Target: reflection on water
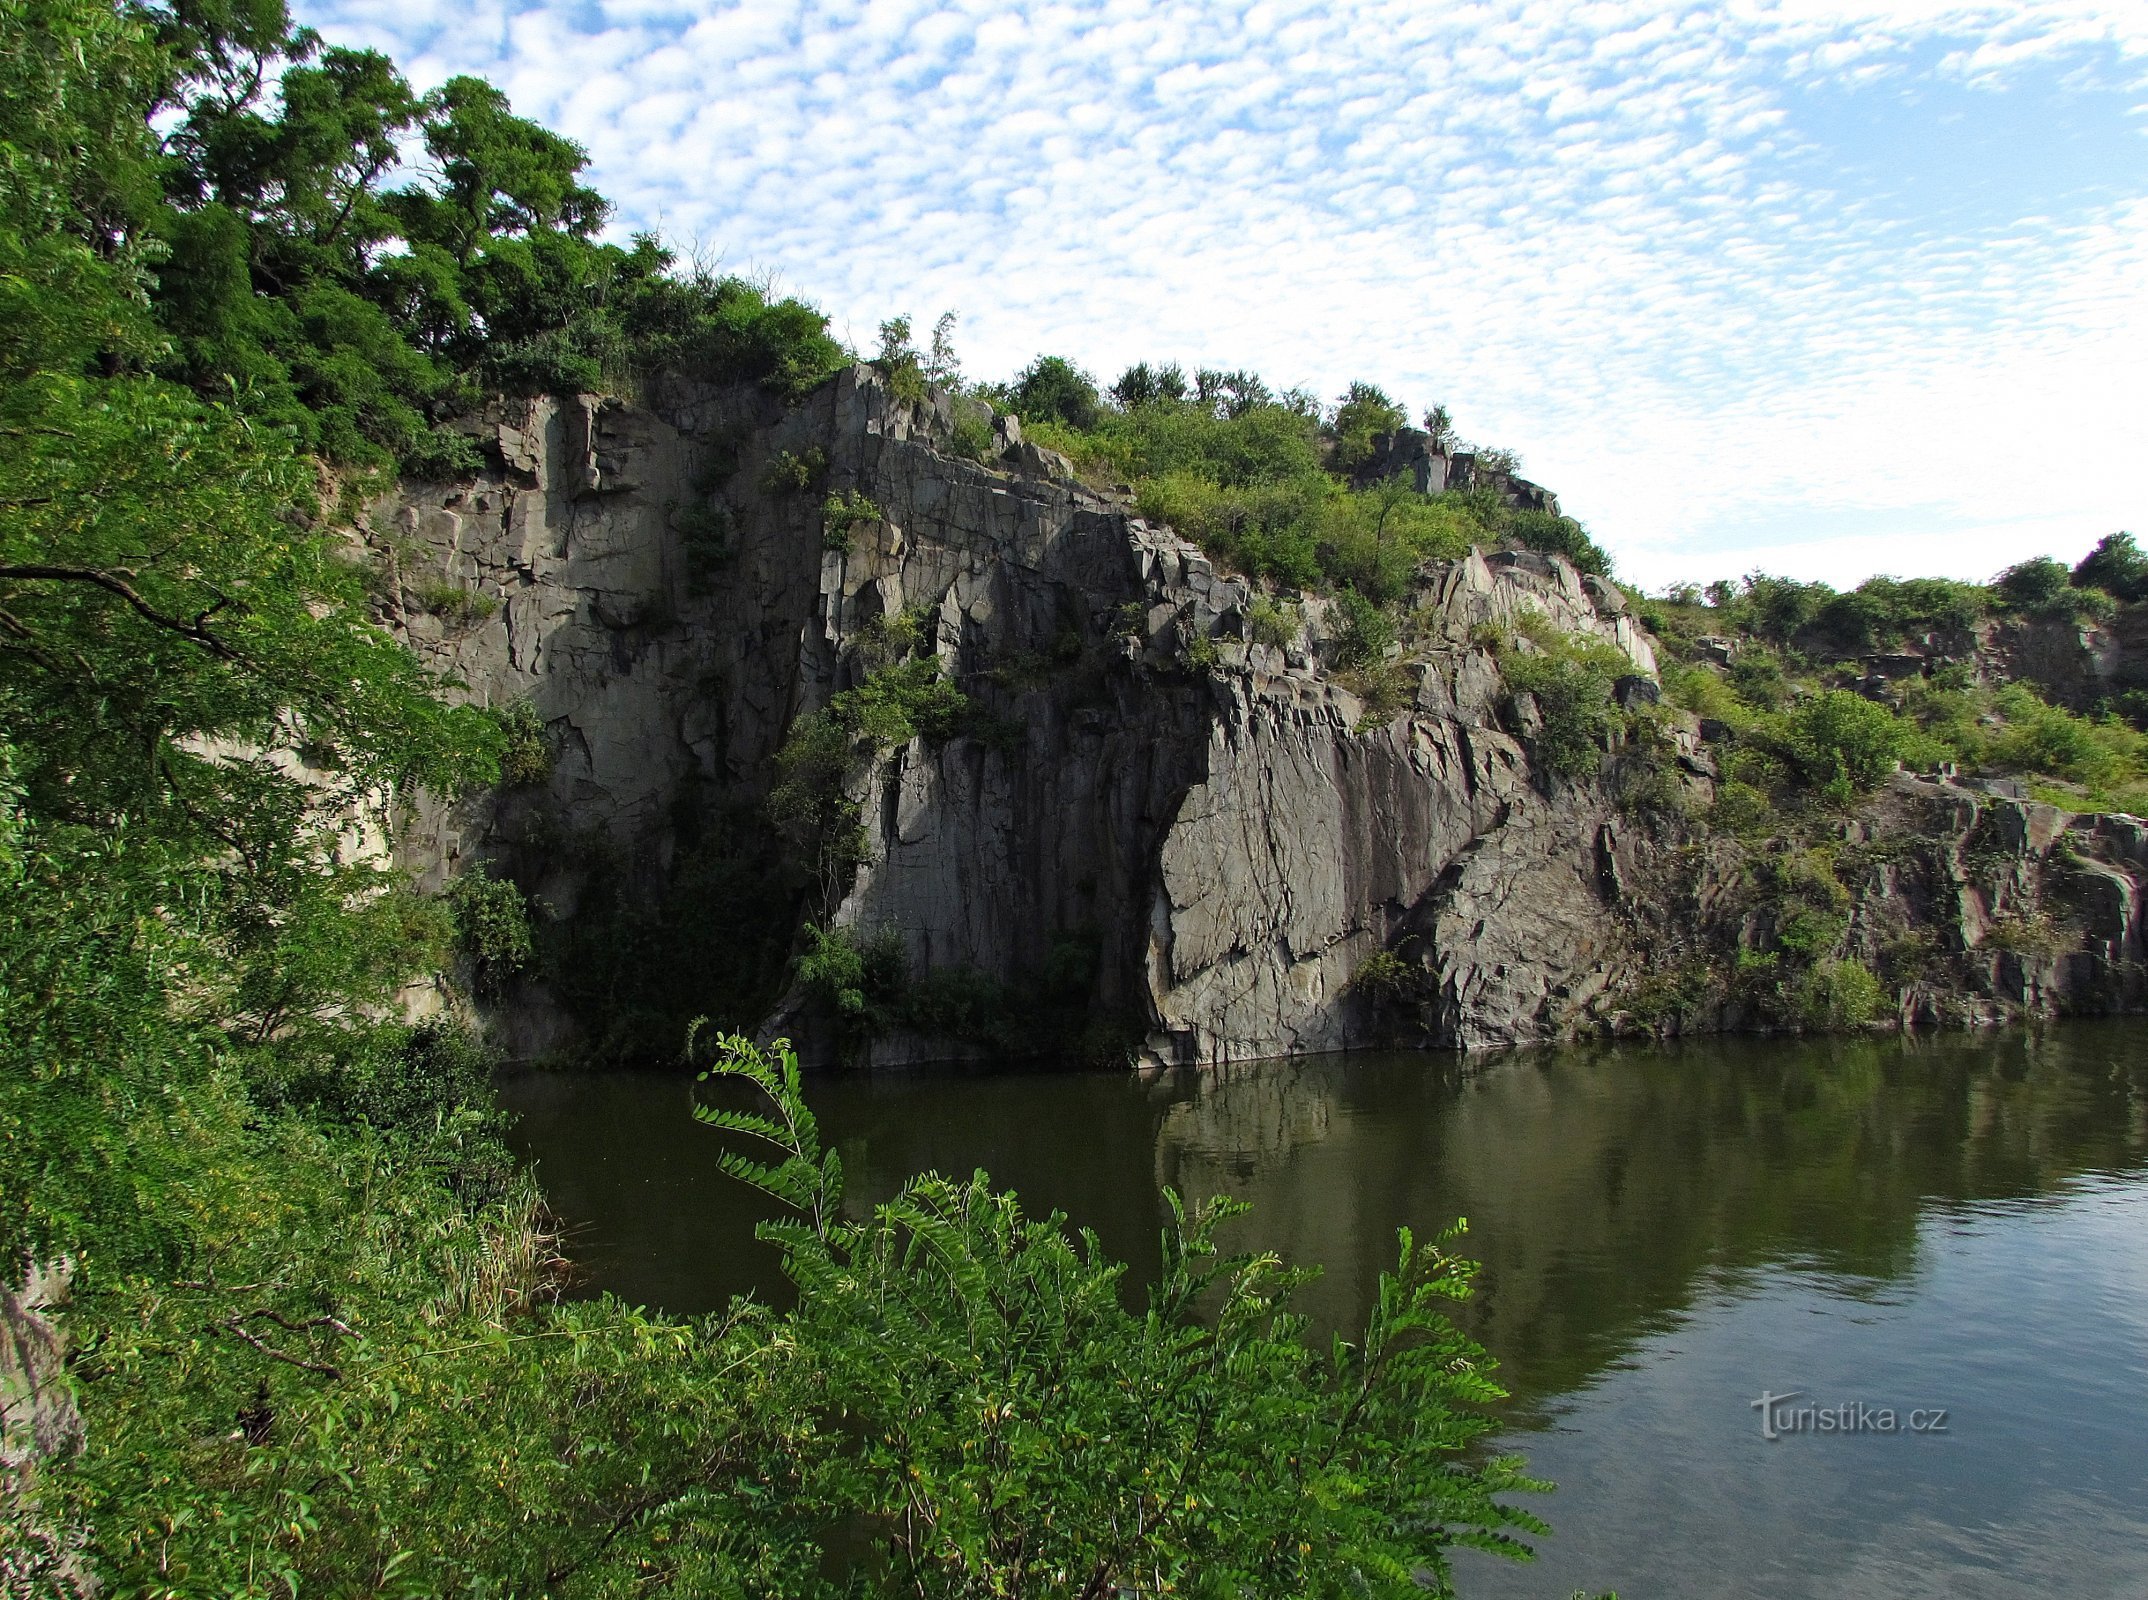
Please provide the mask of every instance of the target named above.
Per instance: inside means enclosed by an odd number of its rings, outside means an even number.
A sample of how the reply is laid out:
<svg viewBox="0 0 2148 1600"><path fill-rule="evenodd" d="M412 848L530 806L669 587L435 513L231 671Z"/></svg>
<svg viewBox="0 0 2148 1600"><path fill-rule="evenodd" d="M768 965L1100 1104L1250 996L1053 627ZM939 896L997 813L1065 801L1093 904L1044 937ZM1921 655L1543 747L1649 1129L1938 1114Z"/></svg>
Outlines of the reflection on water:
<svg viewBox="0 0 2148 1600"><path fill-rule="evenodd" d="M1462 1215L1484 1269L1464 1320L1498 1356L1516 1398L1505 1419L1538 1470L1562 1484L1547 1513L1559 1532L1533 1567L1468 1564L1465 1593L1563 1595L1582 1585L1649 1594L2148 1595L2148 1056L2139 1024L2079 1024L2034 1037L1823 1043L1731 1041L1515 1055L1465 1071L1438 1055L1333 1058L1150 1079L1091 1074L956 1074L819 1080L810 1095L861 1199L883 1197L913 1170L986 1168L1038 1210L1061 1208L1142 1273L1155 1270L1162 1187L1251 1200L1235 1238L1326 1268L1303 1305L1324 1326L1359 1317L1402 1223L1427 1233ZM523 1140L598 1287L681 1312L712 1308L734 1291L780 1292L770 1254L749 1238L758 1200L713 1170L714 1136L690 1122L680 1079L546 1075L510 1082ZM1950 1407L1946 1435L1761 1438L1752 1397L1801 1390L1823 1404Z"/></svg>

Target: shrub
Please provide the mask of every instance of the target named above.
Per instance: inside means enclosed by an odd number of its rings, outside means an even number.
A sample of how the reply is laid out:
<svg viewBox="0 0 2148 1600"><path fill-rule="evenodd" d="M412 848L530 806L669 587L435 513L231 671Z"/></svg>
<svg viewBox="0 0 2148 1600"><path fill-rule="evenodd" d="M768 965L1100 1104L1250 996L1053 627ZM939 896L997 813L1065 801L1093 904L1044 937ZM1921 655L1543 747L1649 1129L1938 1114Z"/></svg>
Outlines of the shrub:
<svg viewBox="0 0 2148 1600"><path fill-rule="evenodd" d="M1187 382L1182 368L1177 363L1166 363L1152 368L1145 360L1127 368L1112 385L1111 398L1120 409L1129 411L1160 402L1183 402L1187 396Z"/></svg>
<svg viewBox="0 0 2148 1600"><path fill-rule="evenodd" d="M1302 623L1298 607L1288 602L1278 602L1264 595L1254 597L1248 612L1248 621L1253 643L1279 649L1288 646L1297 635Z"/></svg>
<svg viewBox="0 0 2148 1600"><path fill-rule="evenodd" d="M1790 579L1755 573L1744 579L1744 588L1735 608L1754 632L1777 643L1786 643L1815 617L1834 595L1834 591L1826 584L1806 584Z"/></svg>
<svg viewBox="0 0 2148 1600"><path fill-rule="evenodd" d="M1777 821L1776 807L1765 792L1751 784L1731 779L1718 784L1714 802L1708 814L1709 826L1717 831L1740 837L1755 837L1768 831Z"/></svg>
<svg viewBox="0 0 2148 1600"><path fill-rule="evenodd" d="M1337 597L1336 608L1340 615L1340 626L1334 650L1334 661L1339 668L1361 667L1381 660L1398 635L1395 621L1385 610L1354 589L1346 589Z"/></svg>
<svg viewBox="0 0 2148 1600"><path fill-rule="evenodd" d="M1583 525L1574 519L1550 511L1523 509L1512 511L1504 521L1504 533L1530 550L1565 557L1582 573L1608 577L1610 568L1609 557L1589 536Z"/></svg>
<svg viewBox="0 0 2148 1600"><path fill-rule="evenodd" d="M1517 628L1536 648L1527 650L1508 640L1494 646L1502 679L1510 695L1531 694L1537 703L1543 722L1531 741L1535 753L1548 770L1579 778L1597 772L1608 734L1622 720L1611 699L1616 679L1632 671L1632 664L1622 652L1593 637L1567 637L1540 614L1531 612L1518 619Z"/></svg>
<svg viewBox="0 0 2148 1600"><path fill-rule="evenodd" d="M1820 602L1810 626L1838 648L1854 650L1872 649L1900 641L1907 633L1929 631L1959 632L1972 626L1985 612L1988 592L1976 586L1940 579L1899 580L1876 576L1849 593L1835 595Z"/></svg>
<svg viewBox="0 0 2148 1600"><path fill-rule="evenodd" d="M551 773L554 758L545 723L533 704L526 700L517 700L493 710L492 715L504 739L500 757L500 782L503 787L523 787L543 782Z"/></svg>
<svg viewBox="0 0 2148 1600"><path fill-rule="evenodd" d="M861 685L833 696L827 711L847 732L884 750L920 737L933 742L958 735L972 703L947 679L937 658L917 658L872 671Z"/></svg>
<svg viewBox="0 0 2148 1600"><path fill-rule="evenodd" d="M1383 433L1391 433L1405 425L1407 413L1376 385L1354 380L1339 399L1331 427L1336 446L1335 463L1341 470L1350 470L1372 457L1374 436Z"/></svg>
<svg viewBox="0 0 2148 1600"><path fill-rule="evenodd" d="M445 895L454 921L459 948L472 964L475 985L480 993L496 994L527 965L534 949L527 904L521 891L513 882L492 877L486 864L479 863L452 879Z"/></svg>
<svg viewBox="0 0 2148 1600"><path fill-rule="evenodd" d="M467 587L451 579L433 577L420 580L415 586L416 596L422 609L434 615L462 623L486 620L498 612L500 602L497 597Z"/></svg>
<svg viewBox="0 0 2148 1600"><path fill-rule="evenodd" d="M825 452L816 446L801 452L779 451L766 465L758 483L763 492L772 496L800 492L810 488L827 466Z"/></svg>
<svg viewBox="0 0 2148 1600"><path fill-rule="evenodd" d="M1861 963L1851 958L1820 963L1800 982L1797 992L1798 1019L1809 1028L1854 1029L1868 1025L1880 1015L1887 997L1877 978Z"/></svg>
<svg viewBox="0 0 2148 1600"><path fill-rule="evenodd" d="M2132 534L2121 531L2104 537L2072 571L2071 582L2075 587L2099 589L2122 601L2137 602L2148 598L2148 554L2140 550Z"/></svg>
<svg viewBox="0 0 2148 1600"><path fill-rule="evenodd" d="M679 535L692 594L708 594L714 573L735 554L735 516L730 507L721 500L711 496L674 510L669 521Z"/></svg>
<svg viewBox="0 0 2148 1600"><path fill-rule="evenodd" d="M831 551L845 551L849 549L855 528L861 523L882 520L884 516L882 508L862 491L853 489L839 493L831 493L823 504L823 545Z"/></svg>
<svg viewBox="0 0 2148 1600"><path fill-rule="evenodd" d="M2054 959L2069 952L2073 945L2046 912L2016 912L1995 918L1984 941L1991 947L2042 959Z"/></svg>
<svg viewBox="0 0 2148 1600"><path fill-rule="evenodd" d="M1993 702L2005 725L1990 736L1984 752L1989 764L2009 771L2044 774L2083 785L2093 793L2106 796L2148 773L2148 738L2115 717L2087 718L2044 702L2025 685L2014 684L1997 691Z"/></svg>
<svg viewBox="0 0 2148 1600"><path fill-rule="evenodd" d="M992 457L996 440L989 409L971 401L958 401L955 405L949 440L950 450L957 456L980 463L987 463Z"/></svg>
<svg viewBox="0 0 2148 1600"><path fill-rule="evenodd" d="M1614 798L1620 810L1628 815L1670 817L1682 815L1687 809L1686 791L1677 771L1659 750L1651 748L1630 753L1618 763L1614 775Z"/></svg>
<svg viewBox="0 0 2148 1600"><path fill-rule="evenodd" d="M908 981L908 959L900 934L892 928L884 928L862 943L849 928L824 928L808 922L805 929L807 947L797 960L797 978L810 995L836 1013L848 1033L870 1037L884 1031Z"/></svg>
<svg viewBox="0 0 2148 1600"><path fill-rule="evenodd" d="M1733 655L1728 671L1729 680L1740 700L1753 710L1765 712L1780 708L1790 696L1781 656L1765 646L1749 646Z"/></svg>
<svg viewBox="0 0 2148 1600"><path fill-rule="evenodd" d="M1913 729L1891 711L1855 694L1837 690L1817 695L1799 705L1787 719L1786 740L1788 751L1808 781L1819 786L1832 786L1854 792L1870 790L1885 778L1906 747Z"/></svg>
<svg viewBox="0 0 2148 1600"><path fill-rule="evenodd" d="M2062 600L2071 582L2071 575L2062 564L2049 557L2035 557L2007 568L1995 581L1994 587L2001 599L2010 607L2036 615L2043 612Z"/></svg>
<svg viewBox="0 0 2148 1600"><path fill-rule="evenodd" d="M906 314L882 321L879 328L880 352L871 364L887 382L892 393L899 399L914 402L925 400L928 389L922 358L912 342L912 321Z"/></svg>
<svg viewBox="0 0 2148 1600"><path fill-rule="evenodd" d="M773 1152L765 1163L725 1149L720 1169L778 1199L791 1215L759 1231L781 1249L799 1301L784 1330L808 1362L816 1404L837 1420L801 1459L820 1524L852 1531L888 1591L922 1595L1163 1592L1403 1597L1453 1591L1447 1552L1458 1543L1520 1556L1514 1534L1543 1526L1498 1496L1534 1488L1514 1458L1467 1453L1494 1425L1479 1408L1500 1396L1483 1353L1445 1314L1466 1292L1474 1267L1400 1229L1397 1270L1381 1276L1366 1327L1315 1349L1287 1300L1310 1279L1267 1254L1219 1257L1214 1230L1245 1207L1223 1200L1188 1209L1172 1194L1160 1277L1143 1306L1129 1307L1123 1269L1060 1215L1031 1219L981 1172L964 1181L924 1175L878 1205L845 1200L842 1161L822 1146L793 1055L722 1037L698 1047L708 1073L755 1090L753 1110L695 1106L701 1122Z"/></svg>
<svg viewBox="0 0 2148 1600"><path fill-rule="evenodd" d="M893 614L883 614L863 626L854 637L852 647L855 659L869 674L911 656L924 644L932 608L918 604Z"/></svg>
<svg viewBox="0 0 2148 1600"><path fill-rule="evenodd" d="M399 462L400 473L406 478L421 482L450 482L473 476L483 470L484 462L472 439L461 432L435 427L418 434L401 452Z"/></svg>
<svg viewBox="0 0 2148 1600"><path fill-rule="evenodd" d="M1776 928L1776 940L1786 954L1809 961L1832 948L1845 929L1846 919L1799 905L1788 912Z"/></svg>
<svg viewBox="0 0 2148 1600"><path fill-rule="evenodd" d="M2075 622L2107 619L2116 608L2112 596L2099 588L2074 586L2073 575L2060 563L2048 557L2037 557L2009 568L1995 580L1995 590L2008 607L2028 617ZM2099 565L2105 570L2114 570L2122 564L2122 557L2115 550L2111 559Z"/></svg>
<svg viewBox="0 0 2148 1600"><path fill-rule="evenodd" d="M1417 968L1394 950L1381 949L1368 956L1351 977L1350 988L1380 999L1392 998L1401 992Z"/></svg>
<svg viewBox="0 0 2148 1600"><path fill-rule="evenodd" d="M1751 721L1751 709L1742 701L1721 672L1711 667L1696 665L1672 665L1662 669L1661 680L1665 696L1672 704L1701 717L1714 719L1736 728Z"/></svg>

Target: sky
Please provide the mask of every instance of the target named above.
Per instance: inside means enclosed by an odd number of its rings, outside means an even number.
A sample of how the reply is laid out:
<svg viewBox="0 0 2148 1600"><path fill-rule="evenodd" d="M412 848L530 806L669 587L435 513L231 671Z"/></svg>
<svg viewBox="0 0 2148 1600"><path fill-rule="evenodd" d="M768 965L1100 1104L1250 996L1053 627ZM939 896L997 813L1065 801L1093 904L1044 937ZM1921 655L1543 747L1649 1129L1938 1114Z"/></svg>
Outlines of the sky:
<svg viewBox="0 0 2148 1600"><path fill-rule="evenodd" d="M1981 578L2034 553L2074 560L2108 531L2148 532L2148 4L2140 0L1745 0L1693 6L1623 0L1198 3L877 0L298 0L296 11L332 41L386 49L420 87L471 71L586 148L620 235L642 229L815 302L862 349L885 316L959 313L956 346L971 377L1005 378L1040 352L1066 355L1107 382L1135 359L1250 369L1329 398L1365 378L1418 410L1444 402L1466 439L1512 449L1610 551L1621 575L1651 587L1765 570L1847 586L1875 573Z"/></svg>

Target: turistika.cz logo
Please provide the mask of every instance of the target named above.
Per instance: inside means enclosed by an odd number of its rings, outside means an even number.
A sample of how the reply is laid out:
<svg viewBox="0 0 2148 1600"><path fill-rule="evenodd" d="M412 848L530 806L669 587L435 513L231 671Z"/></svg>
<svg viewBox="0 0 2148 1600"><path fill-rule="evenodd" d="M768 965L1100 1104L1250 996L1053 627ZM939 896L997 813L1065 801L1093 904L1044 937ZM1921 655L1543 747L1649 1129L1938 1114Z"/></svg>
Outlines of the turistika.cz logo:
<svg viewBox="0 0 2148 1600"><path fill-rule="evenodd" d="M1949 1408L1923 1407L1901 1410L1888 1406L1873 1406L1856 1400L1824 1405L1813 1402L1793 1404L1805 1396L1804 1390L1777 1394L1766 1390L1750 1405L1759 1413L1762 1438L1772 1442L1791 1435L1818 1434L1936 1434L1949 1432Z"/></svg>

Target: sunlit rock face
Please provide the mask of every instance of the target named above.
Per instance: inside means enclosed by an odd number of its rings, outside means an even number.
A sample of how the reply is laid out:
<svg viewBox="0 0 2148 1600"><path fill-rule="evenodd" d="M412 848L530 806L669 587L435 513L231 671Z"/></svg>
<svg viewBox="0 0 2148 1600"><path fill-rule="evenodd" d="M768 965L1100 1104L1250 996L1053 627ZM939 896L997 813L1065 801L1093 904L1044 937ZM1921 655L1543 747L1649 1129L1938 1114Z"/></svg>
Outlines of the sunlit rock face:
<svg viewBox="0 0 2148 1600"><path fill-rule="evenodd" d="M572 918L591 892L662 895L695 812L759 804L796 720L863 680L890 619L905 616L978 712L957 735L881 751L852 772L864 857L824 891L808 886L781 915L902 938L913 972L966 968L1018 991L1072 947L1083 951L1088 1013L1115 1020L1150 1061L1207 1063L1403 1040L1475 1048L1548 1040L1625 1024L1625 1001L1696 924L1706 883L1660 827L1622 817L1605 789L1532 770L1535 703L1503 693L1485 638L1530 613L1623 651L1633 667L1620 692L1653 701L1656 658L1616 587L1551 556L1477 552L1419 573L1404 658L1391 662L1377 710L1360 695L1367 678L1334 670L1339 619L1309 598L1286 639L1257 642L1250 586L1023 436L1011 417L960 432L946 400L904 401L861 366L789 408L756 391L662 384L637 407L585 396L501 405L468 424L493 466L469 482L406 486L371 510L388 620L484 704L532 703L555 756L543 780L462 806L422 805L402 849L429 880L495 856L554 917ZM949 1039L908 1034L843 1045L791 994L767 1021L816 1053L891 1062L965 1053ZM582 1024L528 983L494 1019L511 1050L530 1056L571 1053ZM2120 862L2094 917L2110 963L2138 957L2138 877ZM1672 778L1694 805L1708 800L1715 770L1692 719L1662 707ZM2014 1004L2052 1005L2113 978L2060 964L2013 982ZM831 532L829 500L871 504ZM1955 895L1950 938L1975 943Z"/></svg>

